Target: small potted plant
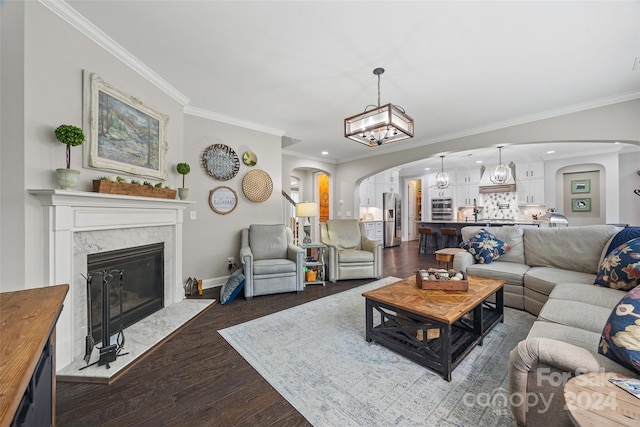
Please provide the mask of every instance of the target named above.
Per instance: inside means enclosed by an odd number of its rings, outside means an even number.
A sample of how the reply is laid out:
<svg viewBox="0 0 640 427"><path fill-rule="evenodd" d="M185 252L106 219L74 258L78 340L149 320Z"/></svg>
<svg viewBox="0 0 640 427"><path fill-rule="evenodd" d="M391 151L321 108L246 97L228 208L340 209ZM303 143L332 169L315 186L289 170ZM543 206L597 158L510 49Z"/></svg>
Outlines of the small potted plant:
<svg viewBox="0 0 640 427"><path fill-rule="evenodd" d="M182 187L178 189L178 193L180 200L186 200L188 197L189 188L185 188L185 175L190 174L190 167L188 163L177 163L176 168L177 172L182 175Z"/></svg>
<svg viewBox="0 0 640 427"><path fill-rule="evenodd" d="M55 136L58 141L66 145L66 168L62 168L56 169L57 182L61 189L69 190L75 188L80 171L74 170L70 168L70 162L71 146L81 145L85 140L85 136L81 128L71 125L61 125L55 129Z"/></svg>

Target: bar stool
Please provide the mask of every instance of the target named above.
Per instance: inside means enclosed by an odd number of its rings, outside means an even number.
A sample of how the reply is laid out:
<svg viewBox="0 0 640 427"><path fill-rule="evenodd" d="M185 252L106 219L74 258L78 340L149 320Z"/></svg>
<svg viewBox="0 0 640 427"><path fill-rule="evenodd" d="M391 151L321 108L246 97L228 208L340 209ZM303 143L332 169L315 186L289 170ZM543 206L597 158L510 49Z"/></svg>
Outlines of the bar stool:
<svg viewBox="0 0 640 427"><path fill-rule="evenodd" d="M442 237L441 241L441 245L443 248L450 247L457 247L459 244L459 239L460 235L456 228L441 228L441 233ZM451 241L453 241L453 246L450 245Z"/></svg>
<svg viewBox="0 0 640 427"><path fill-rule="evenodd" d="M425 227L418 228L419 238L419 253L434 253L437 249L437 239L436 234L431 228Z"/></svg>

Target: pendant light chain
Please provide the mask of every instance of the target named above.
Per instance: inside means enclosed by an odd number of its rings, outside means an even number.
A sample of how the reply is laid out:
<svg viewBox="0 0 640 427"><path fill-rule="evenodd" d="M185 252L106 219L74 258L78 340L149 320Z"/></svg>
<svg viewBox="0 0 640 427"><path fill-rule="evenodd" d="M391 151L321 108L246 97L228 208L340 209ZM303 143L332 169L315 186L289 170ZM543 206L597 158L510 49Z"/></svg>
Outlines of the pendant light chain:
<svg viewBox="0 0 640 427"><path fill-rule="evenodd" d="M381 104L380 101L380 74L377 75L378 79L378 106L379 108Z"/></svg>

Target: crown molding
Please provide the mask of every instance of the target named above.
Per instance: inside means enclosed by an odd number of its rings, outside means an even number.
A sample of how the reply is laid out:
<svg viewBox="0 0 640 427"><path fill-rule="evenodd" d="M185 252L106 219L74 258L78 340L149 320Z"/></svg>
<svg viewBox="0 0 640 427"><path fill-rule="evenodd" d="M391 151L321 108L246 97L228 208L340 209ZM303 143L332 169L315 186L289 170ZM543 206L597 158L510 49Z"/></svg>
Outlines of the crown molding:
<svg viewBox="0 0 640 427"><path fill-rule="evenodd" d="M74 9L63 0L38 0L38 2L53 12L79 31L115 57L121 61L176 101L182 105L186 105L191 101L187 97L138 59Z"/></svg>
<svg viewBox="0 0 640 427"><path fill-rule="evenodd" d="M202 108L187 105L183 108L184 113L195 116L228 124L245 128L273 135L281 137L287 132L280 129L268 127L241 119L209 111Z"/></svg>
<svg viewBox="0 0 640 427"><path fill-rule="evenodd" d="M282 154L291 157L293 157L305 160L311 160L320 162L326 164L337 165L338 161L333 159L321 158L316 156L306 155L302 153L291 151L286 149L282 149Z"/></svg>

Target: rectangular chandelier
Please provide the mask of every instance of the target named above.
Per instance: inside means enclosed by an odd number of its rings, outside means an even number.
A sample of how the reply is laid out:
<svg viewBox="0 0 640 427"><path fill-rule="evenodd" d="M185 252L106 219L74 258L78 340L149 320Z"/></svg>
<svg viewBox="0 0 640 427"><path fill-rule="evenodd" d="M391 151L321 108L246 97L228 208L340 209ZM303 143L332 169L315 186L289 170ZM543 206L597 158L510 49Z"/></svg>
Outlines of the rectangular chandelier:
<svg viewBox="0 0 640 427"><path fill-rule="evenodd" d="M359 114L345 119L344 124L345 137L366 145L373 147L410 138L412 138L414 133L414 120L398 107L389 103L385 105L379 106Z"/></svg>

